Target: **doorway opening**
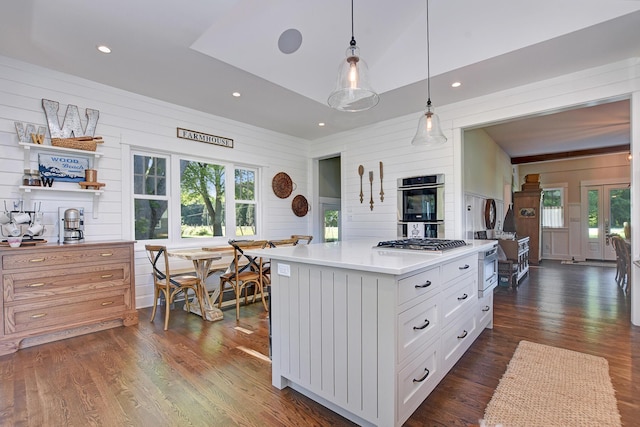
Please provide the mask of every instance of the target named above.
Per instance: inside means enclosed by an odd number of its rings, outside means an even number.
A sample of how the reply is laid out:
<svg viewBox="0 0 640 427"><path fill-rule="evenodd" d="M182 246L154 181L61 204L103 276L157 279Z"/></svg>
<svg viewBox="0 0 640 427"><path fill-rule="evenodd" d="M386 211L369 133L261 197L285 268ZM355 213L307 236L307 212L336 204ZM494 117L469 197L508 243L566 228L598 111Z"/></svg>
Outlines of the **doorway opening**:
<svg viewBox="0 0 640 427"><path fill-rule="evenodd" d="M341 157L338 155L318 160L318 203L319 207L317 216L315 218L315 224L314 229L319 231L319 241L324 242L331 242L341 240Z"/></svg>

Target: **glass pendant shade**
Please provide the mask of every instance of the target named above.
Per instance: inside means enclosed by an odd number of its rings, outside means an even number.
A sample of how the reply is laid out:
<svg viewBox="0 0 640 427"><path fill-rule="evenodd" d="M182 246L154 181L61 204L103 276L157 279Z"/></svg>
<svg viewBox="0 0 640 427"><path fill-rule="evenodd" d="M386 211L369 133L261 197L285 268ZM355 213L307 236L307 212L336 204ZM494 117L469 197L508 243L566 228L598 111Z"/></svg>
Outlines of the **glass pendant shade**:
<svg viewBox="0 0 640 427"><path fill-rule="evenodd" d="M427 104L427 108L424 114L420 117L416 133L412 141L412 145L429 145L431 146L444 144L447 140L442 131L439 118L432 110L430 99Z"/></svg>
<svg viewBox="0 0 640 427"><path fill-rule="evenodd" d="M378 104L379 100L379 96L372 88L369 82L369 76L367 64L359 55L359 49L353 42L346 52L346 59L340 63L337 81L335 90L331 93L328 99L329 106L340 111L354 112L363 111L371 108Z"/></svg>

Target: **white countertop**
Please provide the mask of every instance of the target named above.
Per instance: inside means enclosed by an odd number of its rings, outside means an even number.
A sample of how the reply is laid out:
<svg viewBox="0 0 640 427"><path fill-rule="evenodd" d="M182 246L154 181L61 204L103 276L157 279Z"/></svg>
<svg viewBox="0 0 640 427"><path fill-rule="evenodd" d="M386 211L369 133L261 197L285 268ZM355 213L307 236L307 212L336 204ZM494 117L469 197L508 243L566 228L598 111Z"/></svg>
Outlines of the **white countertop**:
<svg viewBox="0 0 640 427"><path fill-rule="evenodd" d="M312 264L316 265L397 275L409 273L458 256L489 249L497 245L496 240L467 240L467 246L436 253L425 251L390 249L379 248L375 247L381 239L364 239L358 240L280 247L246 251L249 254L277 260Z"/></svg>

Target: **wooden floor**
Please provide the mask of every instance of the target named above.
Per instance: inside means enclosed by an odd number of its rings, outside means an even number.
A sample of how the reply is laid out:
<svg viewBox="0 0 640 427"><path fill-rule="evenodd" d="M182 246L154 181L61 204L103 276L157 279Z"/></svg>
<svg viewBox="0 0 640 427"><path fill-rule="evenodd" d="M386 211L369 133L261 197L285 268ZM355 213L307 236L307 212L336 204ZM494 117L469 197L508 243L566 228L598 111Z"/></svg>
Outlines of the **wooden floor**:
<svg viewBox="0 0 640 427"><path fill-rule="evenodd" d="M260 303L241 308L241 321L236 325L234 310L226 312L224 321L211 323L178 309L173 311L169 331L163 331L161 317L149 323L150 309L140 310L140 325L115 329L21 350L15 354L0 357L0 426L251 426L352 425L348 421L290 389L280 391L271 386L268 340L268 321ZM640 328L630 325L629 297L622 294L614 282L615 268L567 265L546 261L539 267L533 267L518 289L497 288L495 295L494 330L485 330L467 353L407 422L406 426L467 426L477 424L519 341L527 340L597 355L607 358L624 426L636 425L640 416Z"/></svg>

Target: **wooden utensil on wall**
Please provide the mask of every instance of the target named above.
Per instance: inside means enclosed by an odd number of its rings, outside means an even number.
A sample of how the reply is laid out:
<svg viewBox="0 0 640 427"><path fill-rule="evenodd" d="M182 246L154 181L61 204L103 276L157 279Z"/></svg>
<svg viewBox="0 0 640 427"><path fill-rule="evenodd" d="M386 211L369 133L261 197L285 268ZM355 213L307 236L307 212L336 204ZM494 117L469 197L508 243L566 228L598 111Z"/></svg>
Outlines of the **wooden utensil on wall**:
<svg viewBox="0 0 640 427"><path fill-rule="evenodd" d="M383 162L380 161L379 163L380 175L380 199L382 203L384 200L383 181Z"/></svg>
<svg viewBox="0 0 640 427"><path fill-rule="evenodd" d="M373 203L374 205L373 196L373 189L372 191L373 185L373 171L369 171L369 176L371 196L370 201L370 209L373 210Z"/></svg>
<svg viewBox="0 0 640 427"><path fill-rule="evenodd" d="M358 173L360 177L360 203L364 202L363 201L363 181L364 167L361 165L359 165L358 169Z"/></svg>

